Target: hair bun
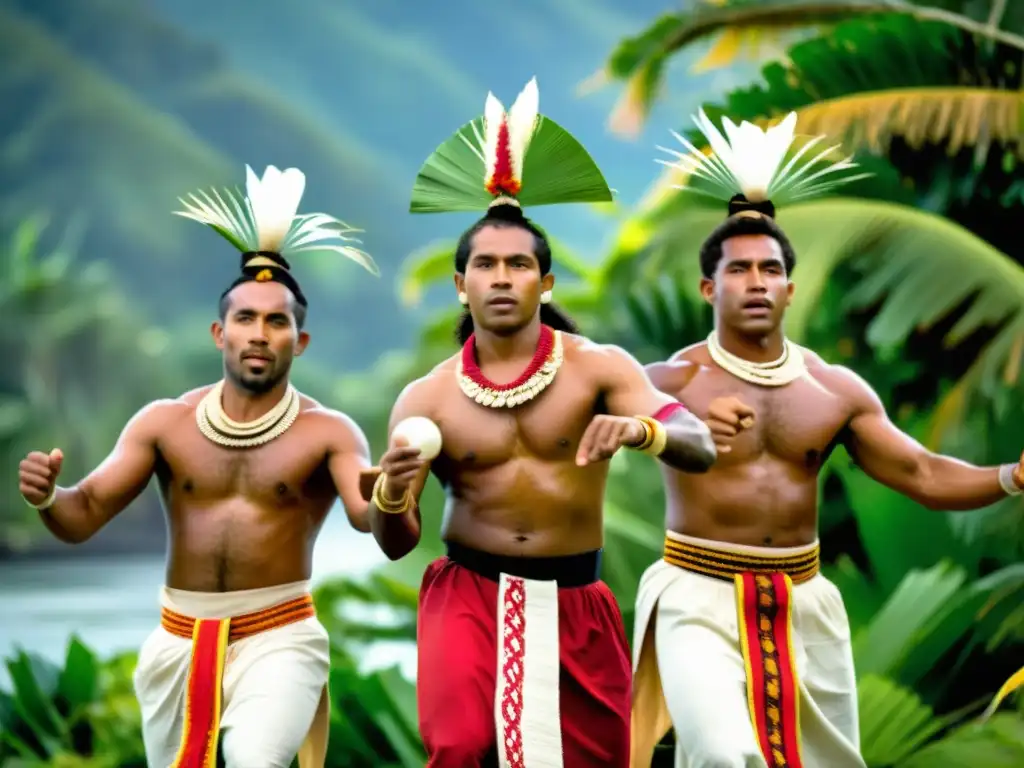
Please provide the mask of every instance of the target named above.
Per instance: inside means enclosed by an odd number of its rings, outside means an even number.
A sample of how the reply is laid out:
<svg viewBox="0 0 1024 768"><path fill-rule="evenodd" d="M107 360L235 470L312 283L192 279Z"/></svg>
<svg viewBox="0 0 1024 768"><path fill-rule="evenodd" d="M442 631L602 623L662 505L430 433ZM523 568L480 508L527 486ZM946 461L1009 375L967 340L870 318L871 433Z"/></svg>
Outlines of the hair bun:
<svg viewBox="0 0 1024 768"><path fill-rule="evenodd" d="M728 207L728 214L730 217L743 212L757 212L774 219L775 215L775 208L771 201L767 200L759 202L750 202L743 194L738 194L729 200Z"/></svg>
<svg viewBox="0 0 1024 768"><path fill-rule="evenodd" d="M526 218L520 206L511 203L499 202L490 206L484 218L504 221L508 222L519 223L525 222Z"/></svg>

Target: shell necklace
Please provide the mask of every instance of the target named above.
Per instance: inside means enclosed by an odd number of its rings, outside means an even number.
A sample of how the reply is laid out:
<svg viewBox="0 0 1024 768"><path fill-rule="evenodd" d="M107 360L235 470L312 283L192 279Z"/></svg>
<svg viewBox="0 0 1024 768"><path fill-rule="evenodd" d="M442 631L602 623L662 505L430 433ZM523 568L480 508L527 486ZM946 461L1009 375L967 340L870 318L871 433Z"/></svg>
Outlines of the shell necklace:
<svg viewBox="0 0 1024 768"><path fill-rule="evenodd" d="M786 339L782 355L776 360L766 363L755 363L730 353L721 346L718 340L717 332L712 331L707 340L708 352L715 363L733 376L756 385L772 387L784 386L803 376L807 370L803 354L800 347Z"/></svg>
<svg viewBox="0 0 1024 768"><path fill-rule="evenodd" d="M496 384L485 377L477 364L475 350L475 333L466 341L456 368L456 374L460 387L465 394L479 404L494 408L512 408L534 399L552 382L563 360L562 334L546 325L542 325L537 348L533 358L524 372L515 381L502 385Z"/></svg>
<svg viewBox="0 0 1024 768"><path fill-rule="evenodd" d="M254 447L267 443L283 434L295 421L300 411L300 398L297 391L290 383L282 399L263 416L248 422L239 422L231 419L223 412L222 401L224 381L220 380L202 399L196 407L196 420L200 432L211 441L222 446L232 448L245 448Z"/></svg>

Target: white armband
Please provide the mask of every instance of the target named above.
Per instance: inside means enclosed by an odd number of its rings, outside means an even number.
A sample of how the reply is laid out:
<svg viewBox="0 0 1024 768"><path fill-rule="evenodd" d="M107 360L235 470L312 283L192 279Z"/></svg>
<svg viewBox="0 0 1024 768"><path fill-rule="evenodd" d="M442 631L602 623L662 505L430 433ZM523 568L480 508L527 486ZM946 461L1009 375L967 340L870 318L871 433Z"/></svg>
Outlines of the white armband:
<svg viewBox="0 0 1024 768"><path fill-rule="evenodd" d="M1016 464L1006 464L999 467L998 477L1000 485L1004 492L1010 496L1016 496L1024 493L1024 489L1020 488L1014 480L1014 473L1018 465Z"/></svg>

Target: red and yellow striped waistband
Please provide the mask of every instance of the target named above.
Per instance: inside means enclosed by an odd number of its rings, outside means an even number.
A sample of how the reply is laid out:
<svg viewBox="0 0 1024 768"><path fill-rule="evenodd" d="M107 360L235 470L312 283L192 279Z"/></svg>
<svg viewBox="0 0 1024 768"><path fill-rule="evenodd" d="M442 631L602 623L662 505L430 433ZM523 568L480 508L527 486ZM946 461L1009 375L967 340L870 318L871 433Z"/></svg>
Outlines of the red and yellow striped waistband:
<svg viewBox="0 0 1024 768"><path fill-rule="evenodd" d="M315 617L316 613L312 596L308 594L263 610L230 618L230 625L228 642L234 642L263 632ZM197 619L173 611L165 607L161 611L161 626L168 632L184 639L192 639Z"/></svg>
<svg viewBox="0 0 1024 768"><path fill-rule="evenodd" d="M770 550L759 549L752 551L734 550L725 546L717 547L704 542L700 543L666 535L664 549L664 560L670 564L692 572L726 581L733 582L736 575L744 573L764 574L781 573L788 575L794 584L807 582L820 571L820 549L818 543L794 554L769 554Z"/></svg>

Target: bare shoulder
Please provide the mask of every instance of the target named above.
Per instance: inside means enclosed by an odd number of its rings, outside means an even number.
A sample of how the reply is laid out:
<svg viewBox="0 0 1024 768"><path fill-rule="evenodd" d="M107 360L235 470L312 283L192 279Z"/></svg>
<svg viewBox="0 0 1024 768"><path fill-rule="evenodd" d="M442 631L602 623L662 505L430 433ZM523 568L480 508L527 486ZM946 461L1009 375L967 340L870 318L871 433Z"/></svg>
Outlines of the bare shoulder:
<svg viewBox="0 0 1024 768"><path fill-rule="evenodd" d="M618 385L644 376L643 367L632 354L617 345L597 343L585 337L573 334L563 334L563 345L565 361L575 369L584 371L587 378L594 381L602 388Z"/></svg>
<svg viewBox="0 0 1024 768"><path fill-rule="evenodd" d="M828 363L815 353L804 349L804 357L809 374L830 392L844 401L854 413L876 410L883 407L880 399L871 385L853 370L841 365Z"/></svg>
<svg viewBox="0 0 1024 768"><path fill-rule="evenodd" d="M669 360L650 364L645 369L655 387L666 393L676 395L686 388L701 370L707 368L711 362L706 342L702 341L684 348L676 352Z"/></svg>
<svg viewBox="0 0 1024 768"><path fill-rule="evenodd" d="M452 382L458 359L457 354L441 362L425 375L407 384L400 393L393 409L393 417L402 418L414 415L432 417L435 405L443 398L446 386Z"/></svg>
<svg viewBox="0 0 1024 768"><path fill-rule="evenodd" d="M616 345L598 343L584 336L563 332L563 353L566 359L590 365L606 365L610 362L615 363L626 363L635 362L633 356L622 348Z"/></svg>
<svg viewBox="0 0 1024 768"><path fill-rule="evenodd" d="M368 441L363 430L354 419L340 411L326 407L313 399L302 395L301 422L308 424L318 435L322 435L338 451L359 451L365 453L369 452Z"/></svg>
<svg viewBox="0 0 1024 768"><path fill-rule="evenodd" d="M205 396L213 389L215 385L212 384L199 387L188 391L182 394L173 401L187 405L194 409Z"/></svg>
<svg viewBox="0 0 1024 768"><path fill-rule="evenodd" d="M124 433L143 440L159 440L184 419L193 418L198 398L194 401L186 399L186 394L175 398L170 398L155 400L142 407L128 422L124 429Z"/></svg>

